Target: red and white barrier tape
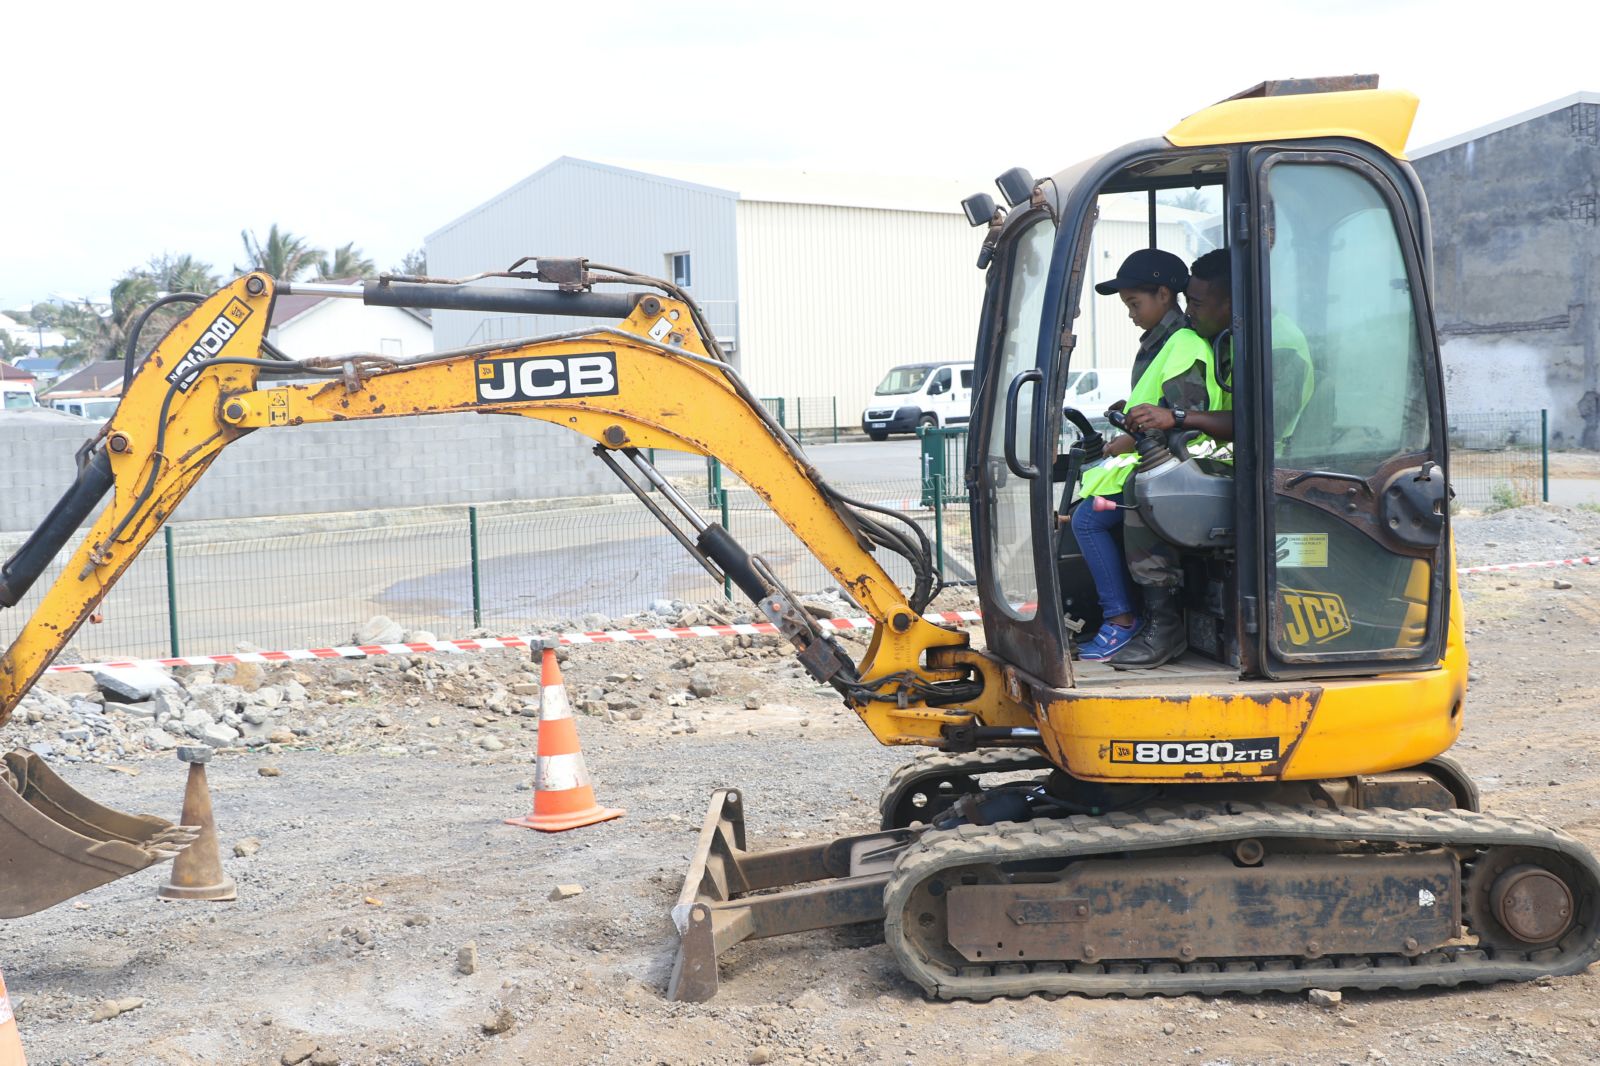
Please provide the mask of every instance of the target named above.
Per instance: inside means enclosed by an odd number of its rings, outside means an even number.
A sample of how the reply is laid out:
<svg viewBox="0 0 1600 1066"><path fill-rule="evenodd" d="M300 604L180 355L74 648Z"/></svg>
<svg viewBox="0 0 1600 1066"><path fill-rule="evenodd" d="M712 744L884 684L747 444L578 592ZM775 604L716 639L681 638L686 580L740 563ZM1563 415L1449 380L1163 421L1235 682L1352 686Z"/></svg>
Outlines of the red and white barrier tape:
<svg viewBox="0 0 1600 1066"><path fill-rule="evenodd" d="M354 645L284 651L244 652L218 655L144 659L114 660L94 663L51 665L48 673L79 672L103 668L154 665L170 667L248 663L273 664L299 661L364 658L371 656L436 652L461 653L503 649L523 649L538 645L542 638L537 635L386 644ZM607 644L746 635L776 635L775 625L764 623L559 633L555 635L561 645ZM1600 556L1584 556L1566 559L1458 568L1462 575L1600 564ZM820 627L838 630L871 629L875 623L868 617L817 620ZM981 620L977 611L932 612L924 616L932 622L965 623Z"/></svg>
<svg viewBox="0 0 1600 1066"><path fill-rule="evenodd" d="M244 652L219 655L117 660L92 663L51 665L47 673L81 672L95 669L152 665L172 667L247 663L274 664L299 661L366 658L372 656L434 652L460 653L502 649L524 649L539 645L543 637L536 635L385 644L355 645L285 651ZM749 635L777 635L775 625L763 623L558 633L553 634L561 645L606 644ZM870 629L874 624L871 618L817 619L819 627L837 630ZM931 612L923 616L932 622L963 623L979 620L980 614L974 611Z"/></svg>

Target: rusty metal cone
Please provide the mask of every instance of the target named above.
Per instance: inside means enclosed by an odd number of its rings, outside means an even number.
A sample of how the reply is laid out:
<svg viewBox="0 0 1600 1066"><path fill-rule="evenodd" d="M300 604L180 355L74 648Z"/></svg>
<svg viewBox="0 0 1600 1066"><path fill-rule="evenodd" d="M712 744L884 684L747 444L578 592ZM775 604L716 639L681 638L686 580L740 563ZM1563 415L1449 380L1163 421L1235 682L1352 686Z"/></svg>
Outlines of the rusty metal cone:
<svg viewBox="0 0 1600 1066"><path fill-rule="evenodd" d="M236 884L222 869L216 831L204 764L209 758L209 749L200 757L193 749L182 748L178 756L189 764L181 822L186 827L198 827L199 831L193 842L179 853L173 862L170 880L159 888L157 894L161 899L227 901L236 899Z"/></svg>

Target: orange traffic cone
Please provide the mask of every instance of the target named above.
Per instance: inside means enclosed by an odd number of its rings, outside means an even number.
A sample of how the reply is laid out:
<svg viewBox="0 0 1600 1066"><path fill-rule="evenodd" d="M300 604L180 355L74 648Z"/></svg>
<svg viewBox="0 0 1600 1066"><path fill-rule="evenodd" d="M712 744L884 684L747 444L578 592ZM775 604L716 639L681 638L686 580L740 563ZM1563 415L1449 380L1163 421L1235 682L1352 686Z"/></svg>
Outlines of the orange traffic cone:
<svg viewBox="0 0 1600 1066"><path fill-rule="evenodd" d="M0 975L0 1066L26 1066L26 1060L9 998L6 991L3 975Z"/></svg>
<svg viewBox="0 0 1600 1066"><path fill-rule="evenodd" d="M167 882L158 888L157 897L169 900L194 900L231 901L237 898L235 881L222 870L217 836L205 768L214 751L207 745L179 746L177 753L179 760L189 764L181 821L184 826L198 826L200 830L193 843L176 857Z"/></svg>
<svg viewBox="0 0 1600 1066"><path fill-rule="evenodd" d="M601 807L596 803L589 775L582 756L575 721L555 655L555 641L546 639L542 651L540 706L535 787L532 811L525 817L504 820L509 824L550 832L568 830L623 816L624 810Z"/></svg>

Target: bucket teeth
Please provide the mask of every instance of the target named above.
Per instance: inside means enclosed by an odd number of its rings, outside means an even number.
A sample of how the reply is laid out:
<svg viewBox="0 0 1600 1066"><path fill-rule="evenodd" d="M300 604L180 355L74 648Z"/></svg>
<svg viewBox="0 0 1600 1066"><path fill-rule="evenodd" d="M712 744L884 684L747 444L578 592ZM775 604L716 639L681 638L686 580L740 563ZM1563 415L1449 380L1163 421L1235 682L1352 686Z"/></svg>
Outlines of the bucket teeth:
<svg viewBox="0 0 1600 1066"><path fill-rule="evenodd" d="M132 815L100 805L72 788L31 751L17 750L4 755L0 777L0 918L14 918L37 912L102 885L176 857L194 838L194 829L148 815Z"/></svg>

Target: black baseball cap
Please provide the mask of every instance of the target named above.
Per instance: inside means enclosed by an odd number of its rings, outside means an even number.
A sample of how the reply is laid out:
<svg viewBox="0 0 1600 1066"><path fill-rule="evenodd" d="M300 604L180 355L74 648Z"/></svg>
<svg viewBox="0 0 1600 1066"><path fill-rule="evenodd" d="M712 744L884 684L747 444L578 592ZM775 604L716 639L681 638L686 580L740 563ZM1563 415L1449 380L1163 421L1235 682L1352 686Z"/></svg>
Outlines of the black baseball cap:
<svg viewBox="0 0 1600 1066"><path fill-rule="evenodd" d="M1174 294L1181 293L1186 289L1189 278L1188 270L1182 259L1175 254L1154 248L1144 248L1131 253L1122 263L1113 279L1095 285L1096 292L1102 295L1109 295L1126 289L1147 286L1167 286Z"/></svg>

